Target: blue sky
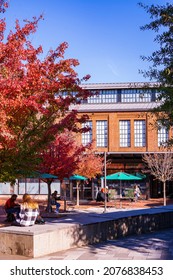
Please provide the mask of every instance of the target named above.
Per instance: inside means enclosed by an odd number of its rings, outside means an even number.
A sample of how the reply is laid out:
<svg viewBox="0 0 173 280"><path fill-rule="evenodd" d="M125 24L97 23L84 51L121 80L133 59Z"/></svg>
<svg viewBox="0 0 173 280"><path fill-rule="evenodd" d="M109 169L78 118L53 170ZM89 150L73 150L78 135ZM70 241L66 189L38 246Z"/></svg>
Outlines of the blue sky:
<svg viewBox="0 0 173 280"><path fill-rule="evenodd" d="M88 83L138 82L147 80L139 73L139 69L145 70L149 66L141 60L140 55L150 55L152 51L157 49L157 45L153 41L155 34L151 31L140 31L140 26L150 22L149 15L141 8L136 4L139 2L146 4L156 4L163 5L169 0L145 0L141 1L137 0L10 0L10 5L5 15L8 29L13 29L14 25L15 19L19 19L21 23L23 19L31 20L33 16L44 15L44 20L40 22L37 32L30 37L32 42L36 47L42 44L45 56L50 48L54 49L61 43L65 41L70 45L66 53L66 58L75 58L79 60L80 64L76 69L80 78L88 74L92 75Z"/></svg>

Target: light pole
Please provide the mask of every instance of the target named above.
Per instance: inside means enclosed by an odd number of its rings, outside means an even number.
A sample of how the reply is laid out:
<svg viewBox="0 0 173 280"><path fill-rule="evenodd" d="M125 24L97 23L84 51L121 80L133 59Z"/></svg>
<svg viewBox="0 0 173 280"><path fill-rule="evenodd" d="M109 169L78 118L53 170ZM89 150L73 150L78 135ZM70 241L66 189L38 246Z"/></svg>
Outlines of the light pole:
<svg viewBox="0 0 173 280"><path fill-rule="evenodd" d="M104 209L103 213L106 213L107 209L107 202L106 187L107 183L106 178L106 152L104 152L104 193L105 197L104 204Z"/></svg>

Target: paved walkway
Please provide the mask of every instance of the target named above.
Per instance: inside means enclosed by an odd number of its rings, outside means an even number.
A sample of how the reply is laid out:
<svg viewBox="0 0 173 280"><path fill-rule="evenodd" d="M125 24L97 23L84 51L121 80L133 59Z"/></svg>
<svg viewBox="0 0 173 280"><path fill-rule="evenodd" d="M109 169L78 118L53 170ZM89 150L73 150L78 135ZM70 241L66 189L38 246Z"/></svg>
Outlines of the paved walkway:
<svg viewBox="0 0 173 280"><path fill-rule="evenodd" d="M139 236L136 235L106 242L93 245L87 246L80 248L69 249L69 250L59 252L44 256L45 257L36 258L34 259L45 260L173 260L173 228L160 231L156 232L147 234L143 234Z"/></svg>

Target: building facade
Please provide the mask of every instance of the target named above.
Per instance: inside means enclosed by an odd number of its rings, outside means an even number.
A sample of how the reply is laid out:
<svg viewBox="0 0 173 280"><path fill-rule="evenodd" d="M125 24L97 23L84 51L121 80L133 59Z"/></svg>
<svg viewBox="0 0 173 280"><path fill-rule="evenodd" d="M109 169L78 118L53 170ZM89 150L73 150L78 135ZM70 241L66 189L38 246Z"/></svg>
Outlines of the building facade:
<svg viewBox="0 0 173 280"><path fill-rule="evenodd" d="M159 93L154 83L150 83L146 84L142 83L110 83L106 84L86 84L81 86L93 92L94 94L81 104L74 108L81 114L86 113L89 117L89 119L85 125L90 127L90 131L81 135L81 143L86 144L92 140L94 140L95 149L99 153L106 153L108 163L106 173L111 174L120 171L135 174L143 174L145 171L145 167L142 158L144 153L152 153L159 152L160 146L172 136L172 131L168 131L167 128L160 125L158 129L154 124L160 120L154 119L150 109L152 109L159 105L158 98ZM146 179L139 183L144 187L149 186L150 197L158 197L163 195L162 186L151 174L146 174ZM173 193L173 189L172 182L169 182L167 188L167 194Z"/></svg>
<svg viewBox="0 0 173 280"><path fill-rule="evenodd" d="M149 197L163 197L163 188L162 183L158 181L147 171L142 158L145 153L153 153L158 152L161 145L173 136L171 130L169 131L164 127L160 125L156 127L155 123L160 121L153 118L151 110L159 105L158 98L159 93L155 84L151 83L106 83L102 84L85 84L81 86L94 94L81 104L76 106L71 106L71 109L77 109L80 114L87 114L90 118L84 125L90 127L90 131L82 134L80 140L84 145L94 140L95 150L102 155L106 153L106 158L108 163L106 167L106 174L110 174L121 171L133 174L137 174L144 177L139 183L142 189L149 189ZM11 186L10 183L0 183L0 194L9 194L13 193L22 194L26 192L33 194L47 194L47 184L37 179L26 179L24 180L19 180L15 186ZM80 196L81 199L94 199L99 187L101 186L101 181L98 177L96 180L81 183ZM66 195L71 199L76 199L76 181L66 183ZM173 194L173 182L167 182L167 195ZM59 181L55 181L52 185L52 190L56 189L61 194ZM108 182L110 188L118 187L118 182ZM123 182L123 188L128 187L133 183L129 182Z"/></svg>

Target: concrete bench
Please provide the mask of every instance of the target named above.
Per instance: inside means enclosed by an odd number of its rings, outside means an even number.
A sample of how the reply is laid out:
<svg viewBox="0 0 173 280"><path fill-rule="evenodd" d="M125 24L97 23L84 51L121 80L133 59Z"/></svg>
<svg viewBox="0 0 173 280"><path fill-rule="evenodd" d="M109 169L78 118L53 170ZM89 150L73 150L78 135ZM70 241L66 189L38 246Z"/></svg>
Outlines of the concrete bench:
<svg viewBox="0 0 173 280"><path fill-rule="evenodd" d="M44 224L46 225L36 225L29 227L19 227L11 226L3 228L0 228L0 252L3 254L17 255L21 255L32 258L41 256L58 251L65 250L76 246L75 241L74 234L78 229L79 225L68 225L62 226L58 226L58 224L54 225L50 225Z"/></svg>

